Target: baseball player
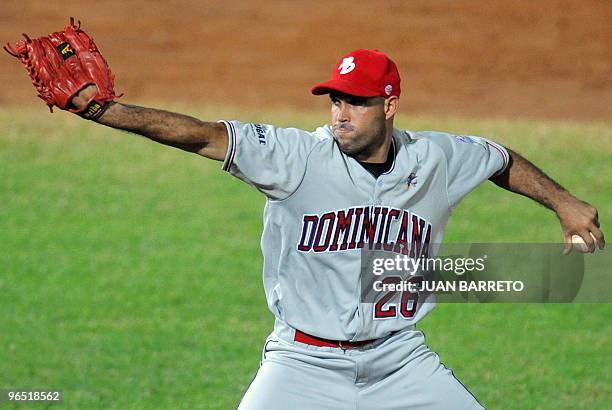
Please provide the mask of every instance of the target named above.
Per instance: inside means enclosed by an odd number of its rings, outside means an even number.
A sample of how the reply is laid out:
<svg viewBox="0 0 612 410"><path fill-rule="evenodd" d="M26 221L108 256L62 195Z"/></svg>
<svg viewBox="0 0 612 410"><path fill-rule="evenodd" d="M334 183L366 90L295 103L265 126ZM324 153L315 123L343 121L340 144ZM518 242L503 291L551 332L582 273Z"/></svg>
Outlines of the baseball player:
<svg viewBox="0 0 612 410"><path fill-rule="evenodd" d="M425 344L424 335L414 327L435 305L432 295L412 299L410 304L364 303L360 300L361 250L374 247L413 257L421 254L428 244L441 243L451 211L463 197L488 179L503 188L529 197L556 212L560 220L567 251L571 250L571 235L579 234L593 251L597 242L602 249L605 243L595 209L566 191L520 155L484 137L457 136L441 132L417 132L397 129L392 125L399 108L401 89L399 72L394 62L381 52L373 50L356 50L341 58L332 71L332 78L312 88L314 95L330 95L331 123L311 131L235 121L205 122L184 115L101 99L99 87L87 86L71 97L70 109L77 113L92 112L92 100L99 106L90 118L110 127L137 133L153 140L223 162L222 169L253 186L267 197L261 246L264 258L263 281L268 306L275 317L274 329L265 342L260 368L241 401L239 409L466 409L483 407Z"/></svg>

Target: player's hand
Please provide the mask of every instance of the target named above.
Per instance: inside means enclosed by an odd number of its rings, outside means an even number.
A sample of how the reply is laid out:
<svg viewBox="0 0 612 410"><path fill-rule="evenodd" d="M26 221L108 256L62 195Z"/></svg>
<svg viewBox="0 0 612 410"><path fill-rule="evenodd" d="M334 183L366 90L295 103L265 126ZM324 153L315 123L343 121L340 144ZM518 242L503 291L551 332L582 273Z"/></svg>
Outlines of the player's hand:
<svg viewBox="0 0 612 410"><path fill-rule="evenodd" d="M95 95L97 91L97 86L90 84L84 88L75 95L70 102L72 106L79 111L84 110L87 105Z"/></svg>
<svg viewBox="0 0 612 410"><path fill-rule="evenodd" d="M605 246L605 240L604 235L600 228L600 224L598 218L598 211L589 204L571 196L556 210L562 227L565 245L564 254L569 254L572 249L572 235L577 235L581 236L591 253L595 251L596 244L593 238L594 236L601 251Z"/></svg>
<svg viewBox="0 0 612 410"><path fill-rule="evenodd" d="M23 64L39 96L47 105L52 112L54 107L69 111L89 120L96 120L118 97L114 89L114 77L106 61L90 36L81 29L81 23L71 18L70 24L61 31L33 39L24 34L24 40L18 41L14 46L7 44L4 49ZM90 98L87 104L81 104L81 98L88 93ZM88 86L94 84L96 85L94 94ZM84 88L89 88L85 94ZM82 97L76 97L80 93Z"/></svg>

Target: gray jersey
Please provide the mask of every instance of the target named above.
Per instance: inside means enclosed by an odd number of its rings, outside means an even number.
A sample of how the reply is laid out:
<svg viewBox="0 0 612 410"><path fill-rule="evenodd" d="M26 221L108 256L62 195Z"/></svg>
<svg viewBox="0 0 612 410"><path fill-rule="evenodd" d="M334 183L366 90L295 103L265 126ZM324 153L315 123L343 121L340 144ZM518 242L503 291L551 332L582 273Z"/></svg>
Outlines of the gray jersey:
<svg viewBox="0 0 612 410"><path fill-rule="evenodd" d="M417 303L412 312L386 311L379 317L372 304L360 303L360 287L361 249L374 243L379 248L406 255L418 255L424 245L441 243L451 211L467 193L492 176L503 171L508 163L508 152L501 146L482 137L459 136L438 132L417 132L394 130L393 139L397 154L390 170L376 178L356 161L339 150L329 126L321 127L312 132L297 129L228 121L229 147L222 168L258 189L267 197L261 246L264 258L263 279L268 306L277 318L277 327L287 326L323 338L337 340L365 340L379 338L413 325L427 314L435 305L432 294Z"/></svg>

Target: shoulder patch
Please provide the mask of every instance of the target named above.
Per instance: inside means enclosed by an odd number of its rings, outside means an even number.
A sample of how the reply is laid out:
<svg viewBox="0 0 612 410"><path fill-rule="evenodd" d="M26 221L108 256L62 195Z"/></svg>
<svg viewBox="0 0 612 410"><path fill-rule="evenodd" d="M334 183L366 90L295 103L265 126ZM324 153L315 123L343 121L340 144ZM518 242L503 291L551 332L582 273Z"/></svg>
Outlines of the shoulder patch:
<svg viewBox="0 0 612 410"><path fill-rule="evenodd" d="M461 142L468 143L478 144L478 141L474 138L470 136L460 135L454 135L455 139Z"/></svg>
<svg viewBox="0 0 612 410"><path fill-rule="evenodd" d="M266 126L259 124L251 123L253 124L250 124L253 130L253 131L257 137L260 145L266 145Z"/></svg>

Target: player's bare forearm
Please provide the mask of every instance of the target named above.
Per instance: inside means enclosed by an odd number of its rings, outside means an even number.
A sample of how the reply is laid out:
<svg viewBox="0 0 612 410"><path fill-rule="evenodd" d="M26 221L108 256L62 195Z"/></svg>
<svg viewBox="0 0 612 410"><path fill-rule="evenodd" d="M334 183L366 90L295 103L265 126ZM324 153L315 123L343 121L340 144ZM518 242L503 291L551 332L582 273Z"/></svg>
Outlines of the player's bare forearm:
<svg viewBox="0 0 612 410"><path fill-rule="evenodd" d="M192 117L177 113L156 109L118 103L113 103L106 110L95 122L114 128L139 134L157 142L199 154L208 158L219 160L223 160L227 151L227 132L224 124L213 122L204 122ZM84 105L95 90L95 86L90 86L80 91L70 102L77 107Z"/></svg>
<svg viewBox="0 0 612 410"><path fill-rule="evenodd" d="M506 171L500 175L490 179L499 186L510 191L526 196L536 201L550 209L556 211L560 204L572 197L570 193L533 164L517 153L509 149L507 149L511 159Z"/></svg>
<svg viewBox="0 0 612 410"><path fill-rule="evenodd" d="M567 250L571 250L571 236L576 234L582 237L591 250L595 250L595 244L590 234L594 236L602 250L606 242L603 233L600 229L597 210L589 204L576 198L559 184L550 178L541 170L529 161L514 151L507 149L511 158L510 163L504 173L491 179L497 185L508 190L528 197L554 211L557 215L561 223Z"/></svg>
<svg viewBox="0 0 612 410"><path fill-rule="evenodd" d="M203 155L216 160L223 160L227 149L227 135L225 126L221 123L204 122L186 115L161 110L118 103L114 103L96 122L115 128L139 134L160 143Z"/></svg>

